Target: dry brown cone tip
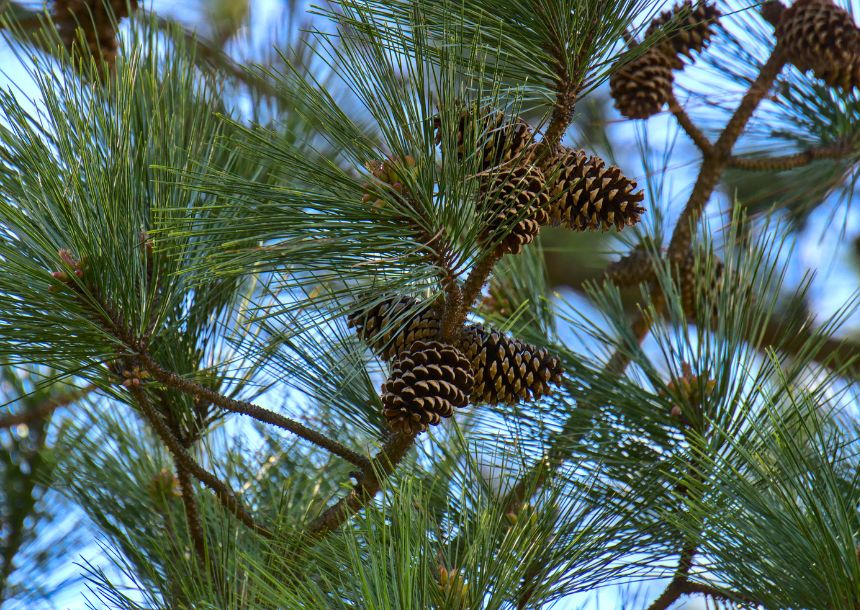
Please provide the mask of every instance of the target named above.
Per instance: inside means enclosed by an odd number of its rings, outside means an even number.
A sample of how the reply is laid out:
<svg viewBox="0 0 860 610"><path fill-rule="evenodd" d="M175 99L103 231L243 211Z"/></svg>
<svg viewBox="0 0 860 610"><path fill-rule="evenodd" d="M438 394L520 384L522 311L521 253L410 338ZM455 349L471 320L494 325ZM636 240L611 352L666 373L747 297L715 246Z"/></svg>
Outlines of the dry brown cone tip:
<svg viewBox="0 0 860 610"><path fill-rule="evenodd" d="M524 153L533 140L532 130L526 122L520 119L508 120L502 110L492 111L486 108L478 112L465 110L459 114L456 137L456 159L461 162L467 157L467 152L474 144L479 156L478 171L484 171L515 161L519 164L525 163ZM442 130L442 122L440 117L435 117L434 124L436 143L443 146L443 155L447 153Z"/></svg>
<svg viewBox="0 0 860 610"><path fill-rule="evenodd" d="M766 15L779 15L775 27L776 38L791 62L802 71L812 71L815 76L831 86L847 90L860 86L860 30L846 10L836 5L830 0L800 0L781 12L779 2L769 2L764 8Z"/></svg>
<svg viewBox="0 0 860 610"><path fill-rule="evenodd" d="M615 68L610 77L610 92L616 107L623 116L630 119L646 119L658 113L671 97L673 80L672 65L666 54L660 51L657 47L653 47L623 66Z"/></svg>
<svg viewBox="0 0 860 610"><path fill-rule="evenodd" d="M355 329L357 334L376 354L388 361L417 341L437 338L441 329L441 318L438 310L430 306L419 307L419 302L412 297L394 296L385 299L376 304L352 313L347 320L348 326Z"/></svg>
<svg viewBox="0 0 860 610"><path fill-rule="evenodd" d="M461 352L451 345L435 341L417 341L398 355L394 362L389 377L382 387L383 413L392 429L405 434L415 435L453 415L455 407L463 407L468 404L474 381L469 362Z"/></svg>
<svg viewBox="0 0 860 610"><path fill-rule="evenodd" d="M683 69L685 58L690 59L693 55L705 49L715 34L714 26L718 21L721 15L720 11L713 5L705 2L699 2L694 6L691 0L686 0L682 3L674 6L671 10L662 12L660 16L653 20L646 32L646 38L662 30L666 37L665 41L658 45L660 49L669 61L672 69Z"/></svg>
<svg viewBox="0 0 860 610"><path fill-rule="evenodd" d="M559 359L547 351L489 329L480 324L473 324L465 327L457 344L471 363L475 383L472 393L472 401L490 404L512 404L522 401L534 401L552 392L551 384L561 384L563 372Z"/></svg>
<svg viewBox="0 0 860 610"><path fill-rule="evenodd" d="M499 231L506 231L507 235L496 247L498 256L508 253L517 254L537 236L541 227L549 222L549 193L546 187L544 173L534 165L527 165L492 173L483 179L478 208L484 226L483 241L492 241Z"/></svg>
<svg viewBox="0 0 860 610"><path fill-rule="evenodd" d="M644 198L644 193L636 190L636 182L627 178L616 165L606 167L603 160L595 156L588 157L583 150L566 149L553 161L554 171L550 192L552 202L551 219L554 224L577 230L606 230L613 227L619 230L638 223L645 209L640 205Z"/></svg>
<svg viewBox="0 0 860 610"><path fill-rule="evenodd" d="M88 51L92 56L101 58L110 68L114 65L118 51L118 43L115 23L126 17L138 7L138 0L112 0L106 5L100 0L54 0L53 17L61 40L68 50L73 51L78 47L78 30L82 30Z"/></svg>

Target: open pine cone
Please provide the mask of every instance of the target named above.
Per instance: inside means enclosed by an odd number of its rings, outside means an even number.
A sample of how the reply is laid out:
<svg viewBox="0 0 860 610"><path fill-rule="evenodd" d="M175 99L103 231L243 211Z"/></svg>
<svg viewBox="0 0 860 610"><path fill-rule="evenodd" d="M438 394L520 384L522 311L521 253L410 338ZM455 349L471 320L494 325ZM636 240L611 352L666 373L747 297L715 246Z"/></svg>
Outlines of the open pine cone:
<svg viewBox="0 0 860 610"><path fill-rule="evenodd" d="M439 424L441 419L451 417L455 407L463 407L468 404L474 381L469 362L463 354L453 346L436 341L417 341L399 355L394 362L389 378L382 386L383 413L393 430L412 435L428 430L429 426Z"/></svg>
<svg viewBox="0 0 860 610"><path fill-rule="evenodd" d="M475 383L472 393L472 401L492 404L513 404L522 400L533 401L551 393L550 384L558 384L562 381L563 370L559 360L545 349L535 347L519 340L508 337L494 330L489 330L480 324L471 324L463 330L458 345L471 363Z"/></svg>
<svg viewBox="0 0 860 610"><path fill-rule="evenodd" d="M829 0L799 0L783 11L772 11L772 14L779 14L775 29L776 38L793 64L802 71L812 71L815 76L831 86L848 90L860 86L860 30L849 13Z"/></svg>
<svg viewBox="0 0 860 610"><path fill-rule="evenodd" d="M610 77L610 92L616 107L623 116L630 119L646 119L658 113L671 97L673 80L672 65L668 57L655 46L628 63L614 70Z"/></svg>
<svg viewBox="0 0 860 610"><path fill-rule="evenodd" d="M684 65L684 58L691 58L693 54L704 50L714 35L714 25L722 14L714 5L699 1L694 7L691 0L685 0L680 4L676 5L670 10L662 12L660 16L653 20L646 32L646 37L662 30L667 38L660 48L669 61L672 69L682 69Z"/></svg>
<svg viewBox="0 0 860 610"><path fill-rule="evenodd" d="M538 235L541 227L549 222L549 194L546 188L543 172L535 166L526 165L493 173L483 180L478 208L484 223L484 240L490 240L498 230L509 230L508 234L497 247L497 253L502 254L508 253L517 254Z"/></svg>
<svg viewBox="0 0 860 610"><path fill-rule="evenodd" d="M53 18L64 46L71 51L78 47L78 30L82 30L88 51L92 56L102 58L106 65L110 67L114 65L118 51L117 32L109 11L102 0L54 0ZM110 0L110 9L116 22L128 16L130 12L137 10L138 0Z"/></svg>
<svg viewBox="0 0 860 610"><path fill-rule="evenodd" d="M485 171L507 163L520 157L533 140L532 130L525 121L518 119L510 121L501 110L491 111L485 108L478 112L465 110L460 113L456 138L456 153L458 161L463 161L466 156L466 148L474 143L480 156L478 164L479 171ZM442 134L440 117L436 117L434 123L437 144L444 144ZM443 149L443 155L447 152Z"/></svg>
<svg viewBox="0 0 860 610"><path fill-rule="evenodd" d="M576 230L606 230L613 227L619 230L638 223L644 210L640 203L644 198L642 191L635 191L636 182L625 177L617 166L606 167L603 160L595 156L588 157L583 150L566 149L553 161L554 171L551 190L552 199L551 220L555 224Z"/></svg>
<svg viewBox="0 0 860 610"><path fill-rule="evenodd" d="M389 360L409 346L417 341L438 338L441 326L439 312L430 306L418 307L418 301L412 297L400 296L392 296L368 308L351 314L348 319L348 326L355 328L358 336L381 358Z"/></svg>

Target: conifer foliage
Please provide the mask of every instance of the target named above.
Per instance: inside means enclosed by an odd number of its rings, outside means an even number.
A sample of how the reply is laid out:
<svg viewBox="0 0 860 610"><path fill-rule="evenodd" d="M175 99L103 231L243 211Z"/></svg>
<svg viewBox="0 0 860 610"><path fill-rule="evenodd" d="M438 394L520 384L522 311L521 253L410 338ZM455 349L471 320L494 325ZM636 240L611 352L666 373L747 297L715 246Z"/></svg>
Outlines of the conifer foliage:
<svg viewBox="0 0 860 610"><path fill-rule="evenodd" d="M68 511L75 536L99 542L81 564L91 606L129 609L246 608L405 610L524 610L587 604L666 610L693 596L724 608L860 608L860 494L856 400L860 386L859 348L839 326L856 318L855 298L827 319L809 317L816 303L789 267L798 261L788 243L810 232L798 218L853 195L860 162L859 30L851 11L829 0L742 6L731 0L673 4L645 0L341 0L289 13L298 33L261 46L252 27L218 28L210 40L133 1L58 0L38 15L21 3L0 4L0 24L16 42L43 51L20 54L39 97L0 91L0 395L0 475L7 497L0 498L0 601L50 605L56 557L51 518ZM593 120L605 89L625 121ZM235 52L273 46L255 68L239 65ZM665 111L671 129L654 138L643 121ZM759 177L754 195L735 187L738 173ZM635 130L640 149L612 141ZM713 82L727 84L714 101Z"/></svg>

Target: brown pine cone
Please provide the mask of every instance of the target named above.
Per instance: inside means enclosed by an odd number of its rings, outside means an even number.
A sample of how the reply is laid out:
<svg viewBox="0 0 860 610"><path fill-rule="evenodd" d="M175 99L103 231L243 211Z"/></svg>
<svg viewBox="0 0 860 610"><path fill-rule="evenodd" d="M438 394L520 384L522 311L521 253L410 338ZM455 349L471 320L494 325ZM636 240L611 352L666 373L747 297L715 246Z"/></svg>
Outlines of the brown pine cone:
<svg viewBox="0 0 860 610"><path fill-rule="evenodd" d="M472 393L472 401L493 404L513 404L522 400L533 401L551 393L550 384L561 384L563 372L560 361L545 349L535 347L519 340L507 337L496 331L487 329L482 324L473 324L465 327L458 341L458 346L471 363L475 383Z"/></svg>
<svg viewBox="0 0 860 610"><path fill-rule="evenodd" d="M655 46L625 65L615 68L610 77L610 92L616 107L623 116L632 119L646 119L658 113L671 97L673 78L671 61Z"/></svg>
<svg viewBox="0 0 860 610"><path fill-rule="evenodd" d="M533 141L533 132L526 122L518 118L512 121L506 119L504 112L499 110L493 111L485 108L478 111L464 110L460 113L456 138L456 153L458 161L463 161L473 144L479 155L478 170L485 171L510 162L515 159L524 162L528 161L523 153ZM440 117L435 117L434 122L436 143L444 145ZM443 154L447 153L443 148Z"/></svg>
<svg viewBox="0 0 860 610"><path fill-rule="evenodd" d="M680 263L676 270L676 274L682 307L686 316L692 319L696 317L697 299L701 300L703 297L712 302L711 321L716 320L719 313L716 299L723 284L724 264L715 258L710 269L710 275L706 283L699 281L696 275L696 253L691 250ZM698 272L703 274L707 271L704 266L704 254L702 254ZM699 290L703 290L703 295L699 298Z"/></svg>
<svg viewBox="0 0 860 610"><path fill-rule="evenodd" d="M441 329L441 322L438 310L428 305L421 307L415 298L403 296L393 296L365 309L352 313L348 318L348 326L356 329L357 334L377 355L386 360L390 360L416 341L434 339L438 337Z"/></svg>
<svg viewBox="0 0 860 610"><path fill-rule="evenodd" d="M607 265L604 276L618 286L630 286L648 280L654 276L654 264L653 255L642 247L636 247L620 259Z"/></svg>
<svg viewBox="0 0 860 610"><path fill-rule="evenodd" d="M684 65L684 58L692 58L693 53L700 52L706 48L715 33L714 26L722 14L714 5L699 1L694 7L691 0L685 0L681 4L675 5L671 10L662 12L660 16L653 20L646 32L646 38L661 30L667 38L659 47L669 61L672 69L682 69Z"/></svg>
<svg viewBox="0 0 860 610"><path fill-rule="evenodd" d="M474 381L469 362L462 353L453 346L436 341L417 341L399 355L394 362L389 378L382 386L383 413L393 430L406 434L414 435L427 430L429 426L439 424L441 419L451 417L455 407L463 407L468 404Z"/></svg>
<svg viewBox="0 0 860 610"><path fill-rule="evenodd" d="M508 231L507 235L497 247L497 253L501 255L507 253L517 254L538 235L541 227L549 222L549 194L546 188L543 172L535 166L528 165L493 173L484 179L481 190L478 211L484 225L484 242L492 241L500 231Z"/></svg>
<svg viewBox="0 0 860 610"><path fill-rule="evenodd" d="M645 209L638 204L645 198L642 191L635 192L636 182L625 177L617 166L605 167L603 160L596 156L588 157L583 150L566 149L553 162L554 171L551 190L552 200L551 219L554 224L577 230L605 230L614 227L619 230L637 223Z"/></svg>
<svg viewBox="0 0 860 610"><path fill-rule="evenodd" d="M782 12L778 19L775 30L776 37L791 62L801 71L812 71L815 76L831 86L847 90L860 86L860 30L846 10L836 5L830 0L799 0Z"/></svg>
<svg viewBox="0 0 860 610"><path fill-rule="evenodd" d="M77 48L78 30L82 31L87 48L87 52L93 56L101 58L110 68L114 65L118 50L118 43L115 23L127 16L139 6L137 0L110 0L109 8L100 0L55 0L53 12L54 21L63 44L72 53Z"/></svg>

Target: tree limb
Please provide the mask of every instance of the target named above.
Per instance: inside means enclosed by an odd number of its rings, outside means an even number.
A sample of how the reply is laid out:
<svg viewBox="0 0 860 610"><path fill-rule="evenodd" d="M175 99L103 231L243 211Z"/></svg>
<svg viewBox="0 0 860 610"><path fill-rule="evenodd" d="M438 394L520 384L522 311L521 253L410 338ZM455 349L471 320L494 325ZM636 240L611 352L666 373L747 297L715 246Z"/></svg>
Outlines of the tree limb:
<svg viewBox="0 0 860 610"><path fill-rule="evenodd" d="M336 441L294 420L249 402L233 399L180 376L162 367L146 353L140 355L141 362L153 378L170 387L204 399L228 411L246 415L258 420L284 429L354 464L366 472L372 467L370 460Z"/></svg>
<svg viewBox="0 0 860 610"><path fill-rule="evenodd" d="M306 531L311 537L320 537L337 528L352 515L359 511L364 505L380 491L384 479L391 474L415 442L415 436L394 433L371 462L372 467L365 472L350 492L308 524Z"/></svg>
<svg viewBox="0 0 860 610"><path fill-rule="evenodd" d="M796 154L773 157L756 158L730 157L729 162L730 167L751 171L783 171L804 166L821 159L838 159L844 157L851 152L851 148L845 145L810 149Z"/></svg>
<svg viewBox="0 0 860 610"><path fill-rule="evenodd" d="M709 153L705 155L698 177L686 205L677 222L668 250L670 259L679 260L687 254L691 245L693 226L701 215L724 169L728 163L732 149L754 111L765 96L787 61L781 49L778 45L761 69Z"/></svg>
<svg viewBox="0 0 860 610"><path fill-rule="evenodd" d="M177 477L183 504L185 511L187 526L195 551L202 565L206 564L205 538L204 529L200 517L199 510L189 472L177 461L176 466Z"/></svg>
<svg viewBox="0 0 860 610"><path fill-rule="evenodd" d="M704 134L693 122L685 110L679 103L673 91L668 102L669 109L675 117L679 124L689 136L693 142L702 152L706 156L712 154L713 146Z"/></svg>
<svg viewBox="0 0 860 610"><path fill-rule="evenodd" d="M132 386L129 390L140 410L172 454L178 470L182 469L191 474L212 490L223 506L241 522L254 531L269 538L273 535L270 531L256 522L232 490L227 485L201 466L185 449L150 402L144 391L139 387Z"/></svg>
<svg viewBox="0 0 860 610"><path fill-rule="evenodd" d="M21 424L27 424L46 417L59 408L66 407L83 398L98 388L93 383L84 387L73 390L61 396L49 399L34 408L0 418L0 429L4 429Z"/></svg>

